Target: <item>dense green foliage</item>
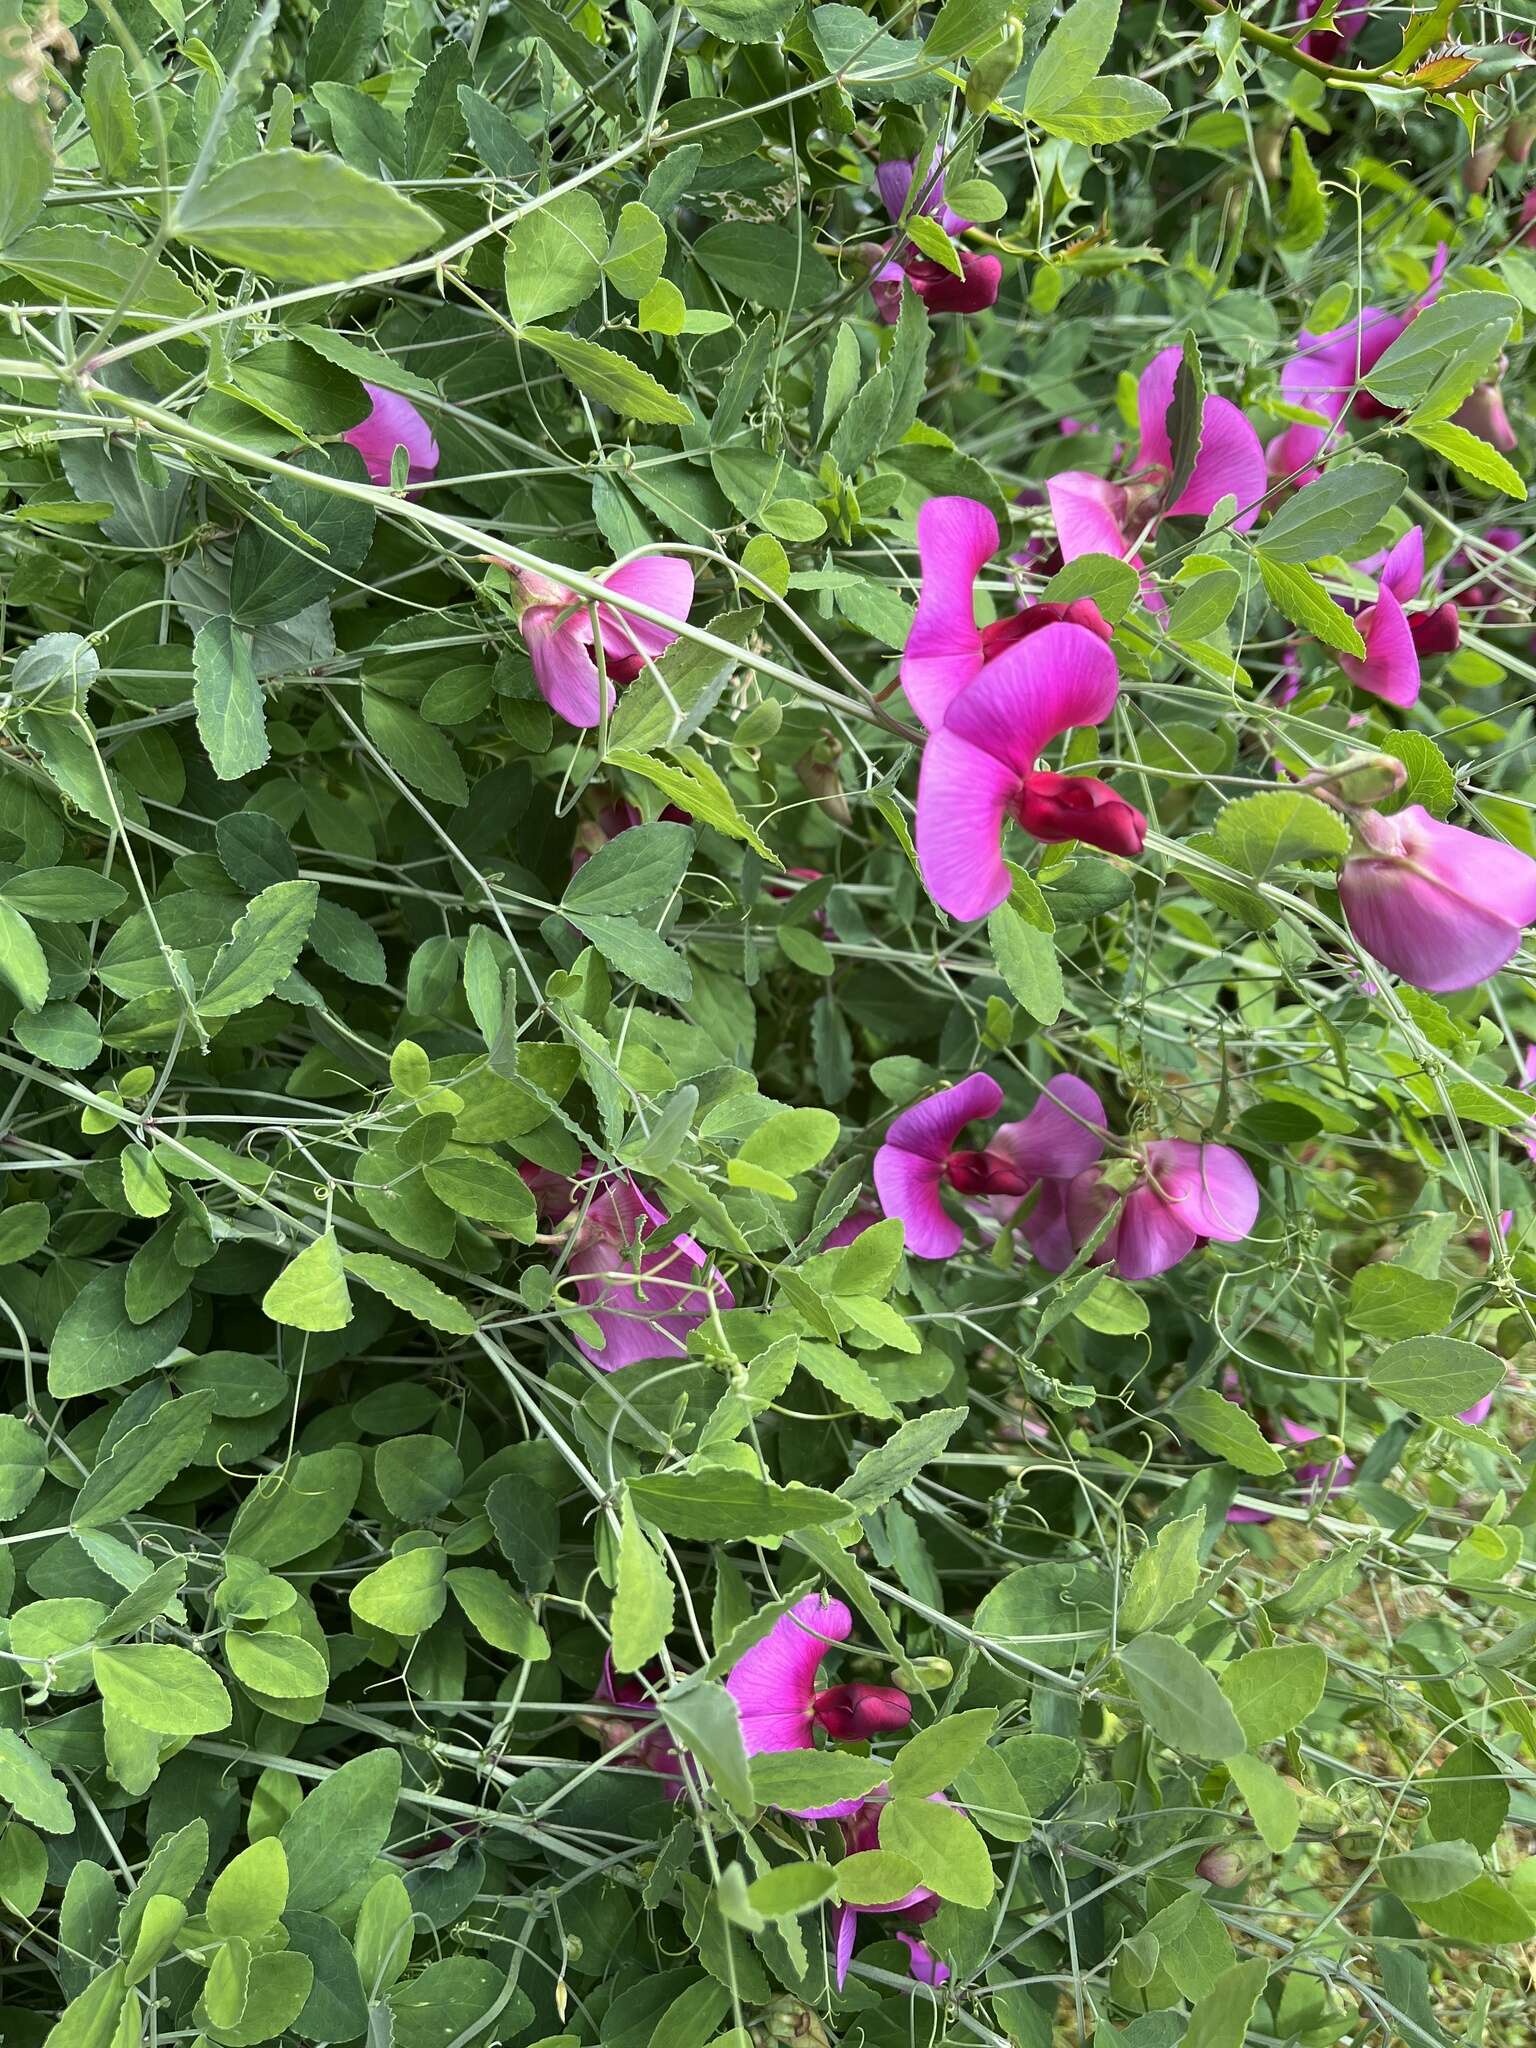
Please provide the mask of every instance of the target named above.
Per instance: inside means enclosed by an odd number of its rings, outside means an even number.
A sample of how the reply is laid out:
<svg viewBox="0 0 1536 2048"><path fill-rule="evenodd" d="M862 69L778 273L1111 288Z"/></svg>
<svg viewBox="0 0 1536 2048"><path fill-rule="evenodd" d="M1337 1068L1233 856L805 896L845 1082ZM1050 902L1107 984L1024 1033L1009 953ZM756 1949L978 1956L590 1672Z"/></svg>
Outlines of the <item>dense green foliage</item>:
<svg viewBox="0 0 1536 2048"><path fill-rule="evenodd" d="M0 2037L8 2048L363 2043L369 2048L740 2048L768 2042L1220 2048L1525 2041L1536 1912L1536 1491L1525 1417L1536 1283L1524 878L1535 836L1525 319L1536 314L1524 165L1536 116L1520 10L1118 4L601 0L0 0L0 1830ZM1110 679L1100 709L1057 714L990 814L981 741L938 790L953 727L902 650L948 574L968 701L1061 649ZM1063 1075L1098 1102L1073 1165L999 1163ZM892 1115L978 1074L974 1151L902 1152ZM957 499L982 536L983 651L959 557L916 538L923 508ZM821 1616L832 1686L757 1672ZM1071 543L1061 476L1086 488L1104 539ZM1221 443L1258 481L1199 490ZM1336 394L1307 366L1344 336ZM1385 591L1420 530L1429 567ZM1067 830L1093 769L1105 809Z"/></svg>

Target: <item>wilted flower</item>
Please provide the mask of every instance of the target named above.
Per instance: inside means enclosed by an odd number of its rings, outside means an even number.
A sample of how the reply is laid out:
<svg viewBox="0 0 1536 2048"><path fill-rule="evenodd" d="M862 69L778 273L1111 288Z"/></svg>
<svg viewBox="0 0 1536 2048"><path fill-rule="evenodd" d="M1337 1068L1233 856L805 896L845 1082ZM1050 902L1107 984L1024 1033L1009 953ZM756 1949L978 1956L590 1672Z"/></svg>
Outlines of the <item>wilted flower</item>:
<svg viewBox="0 0 1536 2048"><path fill-rule="evenodd" d="M1038 603L980 628L975 622L975 586L980 570L1001 544L996 520L987 506L966 497L930 498L920 509L916 524L921 577L918 603L902 656L901 681L910 705L930 731L942 727L946 711L961 691L1009 648L1051 623L1069 622L1081 625L1107 642L1112 632L1091 600L1081 599L1068 604Z"/></svg>
<svg viewBox="0 0 1536 2048"><path fill-rule="evenodd" d="M869 287L881 319L891 325L899 318L903 283L910 285L931 312L972 313L987 309L996 302L1002 277L1002 263L996 255L957 247L960 275L935 258L926 256L905 237L875 254L876 267ZM945 205L942 172L934 171L920 200L908 207L915 166L908 160L891 160L877 166L876 183L893 222L914 214L934 219L951 238L963 233L971 224Z"/></svg>
<svg viewBox="0 0 1536 2048"><path fill-rule="evenodd" d="M1412 805L1389 817L1369 811L1355 815L1358 842L1341 870L1337 887L1351 933L1368 954L1411 984L1434 994L1472 987L1505 966L1519 947L1523 927L1536 919L1536 862L1518 849L1433 818L1422 806Z"/></svg>
<svg viewBox="0 0 1536 2048"><path fill-rule="evenodd" d="M875 1183L885 1215L902 1219L907 1251L924 1258L950 1257L963 1242L962 1228L944 1209L940 1191L946 1186L966 1199L1007 1197L1015 1204L1042 1180L1070 1177L1099 1157L1106 1120L1100 1099L1087 1084L1072 1076L1059 1076L1046 1085L1027 1118L1000 1127L984 1150L957 1150L956 1141L969 1122L995 1115L1002 1102L1002 1090L990 1076L978 1073L902 1111L892 1123L873 1163Z"/></svg>
<svg viewBox="0 0 1536 2048"><path fill-rule="evenodd" d="M1042 1225L1035 1253L1050 1270L1062 1270L1094 1234L1118 1201L1120 1208L1108 1233L1091 1256L1093 1265L1111 1265L1123 1280L1148 1279L1170 1269L1204 1241L1236 1242L1248 1237L1257 1218L1260 1196L1252 1171L1237 1152L1226 1146L1179 1140L1155 1140L1142 1147L1136 1180L1122 1197L1103 1168L1092 1165L1064 1187L1048 1191L1059 1205L1049 1220L1061 1229Z"/></svg>
<svg viewBox="0 0 1536 2048"><path fill-rule="evenodd" d="M539 689L551 708L571 725L585 730L597 726L613 701L611 685L628 683L679 637L671 628L658 626L600 601L595 605L597 629L594 637L593 606L563 585L532 571L512 570L524 602L518 621ZM688 620L694 592L693 568L682 559L661 555L644 557L611 569L597 578L604 589L645 604L680 621Z"/></svg>
<svg viewBox="0 0 1536 2048"><path fill-rule="evenodd" d="M1001 831L1009 817L1045 843L1078 840L1108 852L1135 856L1143 847L1147 821L1139 810L1096 779L1042 770L1036 765L1050 742L1074 727L1100 724L1114 708L1119 685L1113 653L1098 635L1077 623L1052 622L1007 647L948 704L942 724L923 749L917 806L916 843L925 883L938 907L961 919L981 918L1007 899L1012 882L1001 852Z"/></svg>
<svg viewBox="0 0 1536 2048"><path fill-rule="evenodd" d="M436 474L440 452L425 418L403 395L365 381L363 387L371 402L370 413L341 437L361 454L372 483L381 488L390 486L393 454L397 446L405 448L409 463L407 481L410 485L422 484Z"/></svg>
<svg viewBox="0 0 1536 2048"><path fill-rule="evenodd" d="M852 1614L842 1600L810 1593L777 1620L766 1637L743 1653L724 1682L736 1701L746 1755L812 1749L817 1726L835 1740L861 1740L906 1728L911 1718L911 1701L896 1687L850 1683L818 1688L819 1669L828 1648L846 1641L852 1631ZM802 1818L837 1817L855 1812L861 1802L850 1800L799 1812Z"/></svg>
<svg viewBox="0 0 1536 2048"><path fill-rule="evenodd" d="M591 1314L605 1340L600 1351L578 1336L577 1345L590 1362L610 1372L647 1360L685 1356L689 1334L716 1308L734 1307L734 1294L695 1240L680 1231L654 1250L641 1250L643 1242L668 1221L666 1212L649 1200L626 1174L596 1177L595 1162L585 1161L582 1171L591 1184L584 1193L562 1175L525 1167L523 1171L544 1216L571 1226L567 1270L574 1278L577 1303Z"/></svg>

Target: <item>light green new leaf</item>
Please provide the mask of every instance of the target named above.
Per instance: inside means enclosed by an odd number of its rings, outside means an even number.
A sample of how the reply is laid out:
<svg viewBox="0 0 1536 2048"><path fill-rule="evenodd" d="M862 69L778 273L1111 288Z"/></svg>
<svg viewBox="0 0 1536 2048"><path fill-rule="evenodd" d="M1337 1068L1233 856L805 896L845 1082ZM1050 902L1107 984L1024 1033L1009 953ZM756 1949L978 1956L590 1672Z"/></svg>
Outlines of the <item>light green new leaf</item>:
<svg viewBox="0 0 1536 2048"><path fill-rule="evenodd" d="M329 1230L313 1240L286 1265L262 1297L262 1311L271 1321L301 1330L328 1331L346 1328L353 1314L342 1257L334 1232Z"/></svg>

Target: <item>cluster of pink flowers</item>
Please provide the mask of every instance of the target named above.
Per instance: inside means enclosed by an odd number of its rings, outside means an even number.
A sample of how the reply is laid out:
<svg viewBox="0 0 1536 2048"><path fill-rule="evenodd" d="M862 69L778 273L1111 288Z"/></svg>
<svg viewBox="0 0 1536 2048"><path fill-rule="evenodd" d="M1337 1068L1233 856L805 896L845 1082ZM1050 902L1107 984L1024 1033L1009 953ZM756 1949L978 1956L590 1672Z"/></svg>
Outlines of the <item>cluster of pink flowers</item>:
<svg viewBox="0 0 1536 2048"><path fill-rule="evenodd" d="M590 1313L604 1339L601 1350L578 1337L578 1347L591 1363L610 1373L646 1360L685 1356L689 1334L715 1310L734 1307L733 1292L695 1239L677 1231L652 1250L646 1244L668 1221L667 1215L624 1173L604 1173L594 1161L586 1160L578 1180L527 1164L519 1169L535 1196L542 1219L560 1233L579 1306Z"/></svg>
<svg viewBox="0 0 1536 2048"><path fill-rule="evenodd" d="M918 515L921 593L902 659L901 680L909 702L929 732L920 769L916 841L925 880L935 903L954 916L973 920L1004 902L1012 885L1001 849L1001 829L1010 817L1039 841L1079 840L1109 852L1139 854L1147 826L1143 814L1094 778L1054 773L1037 765L1049 744L1073 727L1101 723L1115 706L1119 683L1107 627L1092 603L1035 604L982 629L975 622L974 590L979 571L1001 544L996 521L987 507L965 497L929 499Z"/></svg>
<svg viewBox="0 0 1536 2048"><path fill-rule="evenodd" d="M1107 1118L1096 1091L1075 1076L1058 1077L1046 1086L1027 1118L997 1127L984 1149L963 1149L956 1143L969 1123L997 1114L1003 1093L992 1077L978 1072L898 1114L873 1162L875 1183L884 1213L903 1220L907 1250L920 1257L945 1258L960 1249L963 1227L943 1206L946 1188L995 1225L1016 1221L1037 1260L1051 1272L1064 1271L1114 1214L1090 1261L1134 1281L1169 1271L1204 1241L1238 1242L1249 1235L1257 1218L1260 1194L1251 1169L1234 1149L1217 1144L1163 1138L1126 1151L1129 1177L1102 1165Z"/></svg>

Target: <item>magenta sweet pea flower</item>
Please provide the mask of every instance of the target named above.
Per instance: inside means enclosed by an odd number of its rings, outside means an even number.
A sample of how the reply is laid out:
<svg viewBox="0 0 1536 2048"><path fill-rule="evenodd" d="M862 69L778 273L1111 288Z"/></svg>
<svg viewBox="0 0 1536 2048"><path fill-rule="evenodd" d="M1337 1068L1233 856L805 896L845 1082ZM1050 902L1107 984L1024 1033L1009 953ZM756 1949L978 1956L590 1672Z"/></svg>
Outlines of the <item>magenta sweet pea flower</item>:
<svg viewBox="0 0 1536 2048"><path fill-rule="evenodd" d="M1254 524L1268 483L1264 450L1255 431L1237 405L1216 394L1207 395L1202 411L1201 444L1194 470L1175 501L1163 503L1173 464L1170 422L1181 350L1170 346L1152 359L1138 381L1137 406L1140 440L1132 479L1116 484L1088 472L1065 470L1048 479L1047 490L1064 561L1090 553L1108 553L1143 568L1136 547L1161 516L1205 517L1228 494L1236 500L1235 531L1245 532Z"/></svg>
<svg viewBox="0 0 1536 2048"><path fill-rule="evenodd" d="M1422 806L1412 805L1389 817L1371 811L1358 813L1354 820L1358 841L1339 874L1338 890L1349 929L1365 952L1409 983L1434 994L1472 987L1505 966L1518 949L1523 928L1536 919L1536 861L1514 847L1433 818Z"/></svg>
<svg viewBox="0 0 1536 2048"><path fill-rule="evenodd" d="M613 686L628 683L678 638L677 633L602 602L597 602L597 644L594 650L593 608L567 587L532 571L511 571L524 601L517 624L530 654L536 684L552 709L573 726L587 730L599 724L605 708L612 710ZM607 571L597 579L605 589L648 605L682 622L688 620L694 592L693 567L682 559L661 555L640 558Z"/></svg>
<svg viewBox="0 0 1536 2048"><path fill-rule="evenodd" d="M1459 644L1459 616L1455 604L1448 602L1408 615L1404 606L1418 597L1424 582L1424 549L1422 528L1413 527L1380 559L1377 601L1360 612L1354 622L1365 644L1365 655L1337 654L1338 666L1360 687L1401 708L1416 702L1421 686L1420 658L1453 651Z"/></svg>
<svg viewBox="0 0 1536 2048"><path fill-rule="evenodd" d="M433 478L439 463L439 450L428 424L418 410L402 395L365 381L363 387L372 404L367 417L342 436L362 457L372 483L384 489L390 485L393 453L396 446L405 447L409 462L407 484L417 485Z"/></svg>
<svg viewBox="0 0 1536 2048"><path fill-rule="evenodd" d="M899 317L903 284L909 285L930 311L967 314L984 310L996 304L1003 268L997 255L959 248L960 276L935 259L924 256L910 241L902 239L872 253L876 265L869 286L881 320L892 325ZM878 166L875 180L892 221L919 213L935 220L953 238L972 225L945 205L942 172L933 172L920 201L909 204L915 166L909 160L891 160Z"/></svg>
<svg viewBox="0 0 1536 2048"><path fill-rule="evenodd" d="M1057 1076L1046 1086L1027 1118L1000 1126L984 1150L957 1149L956 1141L969 1123L997 1114L1003 1093L992 1077L978 1073L902 1111L892 1123L874 1161L874 1180L885 1215L903 1221L907 1251L918 1257L950 1257L963 1243L963 1229L944 1209L940 1191L947 1186L962 1198L988 1200L997 1214L1006 1215L1039 1183L1073 1176L1100 1156L1106 1123L1103 1106L1092 1088L1074 1076Z"/></svg>
<svg viewBox="0 0 1536 2048"><path fill-rule="evenodd" d="M916 523L921 578L918 603L902 656L901 681L910 705L931 732L942 727L947 709L960 692L1008 649L1051 623L1077 623L1108 643L1112 631L1090 599L1079 599L1068 604L1036 603L981 628L975 622L975 584L982 568L1001 545L996 519L985 505L962 496L930 498L921 508Z"/></svg>
<svg viewBox="0 0 1536 2048"><path fill-rule="evenodd" d="M610 1373L646 1360L684 1357L689 1335L713 1310L734 1307L733 1292L696 1241L681 1231L653 1251L639 1248L668 1218L626 1174L598 1175L594 1162L586 1161L582 1173L591 1184L584 1194L562 1176L539 1168L521 1168L543 1216L570 1229L566 1269L574 1278L577 1303L592 1315L605 1341L599 1350L578 1336L578 1347L591 1363Z"/></svg>
<svg viewBox="0 0 1536 2048"><path fill-rule="evenodd" d="M906 1894L890 1901L866 1905L841 1904L833 1909L834 1980L839 1991L844 1987L861 1915L902 1916L911 1924L920 1924L936 1914L940 1902L932 1889L921 1883ZM847 1855L869 1852L879 1847L879 1821L885 1801L880 1794L855 1804L841 1823ZM912 1976L919 1981L937 1986L948 1980L950 1969L919 1939L907 1932L892 1930L908 1949ZM927 1795L931 1803L946 1805L951 1803L941 1792Z"/></svg>
<svg viewBox="0 0 1536 2048"><path fill-rule="evenodd" d="M1222 1145L1158 1139L1142 1148L1139 1179L1122 1198L1097 1165L1077 1175L1063 1190L1061 1228L1035 1247L1038 1258L1052 1270L1062 1270L1118 1204L1115 1221L1090 1262L1112 1267L1126 1281L1148 1279L1174 1267L1203 1241L1238 1242L1248 1237L1257 1218L1260 1196L1252 1171L1237 1152Z"/></svg>
<svg viewBox="0 0 1536 2048"><path fill-rule="evenodd" d="M663 1681L659 1666L648 1666L643 1673L620 1676L613 1669L611 1652L606 1652L595 1698L598 1707L617 1708L624 1711L583 1718L595 1733L605 1752L624 1751L618 1762L625 1767L648 1770L668 1781L667 1789L674 1800L682 1797L686 1788L686 1767L667 1729L661 1723L652 1693Z"/></svg>
<svg viewBox="0 0 1536 2048"><path fill-rule="evenodd" d="M1471 432L1499 451L1507 454L1517 446L1518 438L1509 420L1498 381L1490 379L1478 383L1453 416L1453 423Z"/></svg>
<svg viewBox="0 0 1536 2048"><path fill-rule="evenodd" d="M879 1734L902 1731L911 1721L911 1700L897 1688L856 1683L817 1687L821 1664L828 1648L846 1642L852 1631L852 1614L843 1601L821 1594L809 1594L778 1619L766 1637L742 1654L724 1682L737 1704L747 1756L814 1748L814 1732L818 1726L834 1740L867 1740ZM850 1800L799 1812L802 1818L840 1817L857 1811L860 1801Z"/></svg>
<svg viewBox="0 0 1536 2048"><path fill-rule="evenodd" d="M1094 778L1050 772L1036 765L1050 742L1076 726L1100 724L1114 708L1119 686L1114 656L1101 637L1078 623L1051 622L1003 649L946 707L942 728L933 732L924 749L919 780L915 841L926 886L939 907L964 921L984 916L1007 899L1012 883L1001 850L1001 832L1009 817L1042 842L1078 841L1125 857L1141 853L1148 821L1138 809Z"/></svg>

